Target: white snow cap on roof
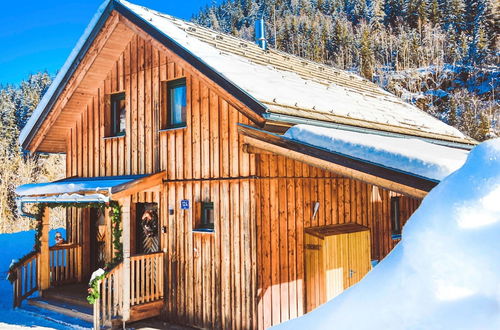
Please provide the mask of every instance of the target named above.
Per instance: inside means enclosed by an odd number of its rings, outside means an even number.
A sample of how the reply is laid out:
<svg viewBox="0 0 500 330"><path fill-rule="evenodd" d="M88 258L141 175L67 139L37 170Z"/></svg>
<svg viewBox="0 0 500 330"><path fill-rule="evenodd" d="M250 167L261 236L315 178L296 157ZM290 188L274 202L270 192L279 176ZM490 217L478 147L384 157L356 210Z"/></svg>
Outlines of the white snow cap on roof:
<svg viewBox="0 0 500 330"><path fill-rule="evenodd" d="M167 15L121 0L120 2L170 38L199 58L209 66L259 101L308 109L312 111L329 113L354 119L407 128L418 129L422 131L461 138L465 137L461 132L428 114L414 106L404 102L400 99L373 84L373 89L379 92L379 96L369 96L357 91L339 85L333 84L326 86L315 81L305 79L293 72L281 70L269 65L264 65L253 62L247 58L233 53L224 52L209 43L204 42L189 34L179 27L184 25L185 29L194 24L179 20ZM362 78L352 75L356 79Z"/></svg>
<svg viewBox="0 0 500 330"><path fill-rule="evenodd" d="M391 253L358 283L335 298L304 316L275 327L280 330L303 329L325 329L350 330L380 329L389 330L487 329L500 329L500 138L482 143L471 151L465 164L458 170L446 178L428 194L403 229L402 240Z"/></svg>
<svg viewBox="0 0 500 330"><path fill-rule="evenodd" d="M415 138L408 138L385 136L367 133L362 133L332 128L328 128L309 125L297 125L288 129L284 136L291 139L317 147L381 165L387 167L436 180L442 179L463 165L468 155L468 151L435 144Z"/></svg>

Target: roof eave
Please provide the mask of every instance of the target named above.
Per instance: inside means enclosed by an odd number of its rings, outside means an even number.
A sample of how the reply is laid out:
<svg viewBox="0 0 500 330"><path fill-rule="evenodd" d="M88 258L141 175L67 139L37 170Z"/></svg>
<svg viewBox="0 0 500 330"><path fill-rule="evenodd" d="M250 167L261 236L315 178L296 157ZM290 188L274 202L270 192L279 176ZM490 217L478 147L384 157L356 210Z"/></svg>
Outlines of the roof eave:
<svg viewBox="0 0 500 330"><path fill-rule="evenodd" d="M238 129L240 133L249 138L246 140L261 141L267 145L263 146L263 150L271 150L270 146L273 145L284 150L289 150L290 152L283 152L284 156L293 158L292 153L313 158L318 160L317 164L312 165L322 167L321 164L330 163L335 167L343 167L353 171L345 171L341 174L352 178L357 179L417 198L422 198L439 183L439 181L403 171L355 158L346 155L317 148L268 132L252 127L246 125L240 124ZM375 182L379 180L373 180L374 177L380 178L380 185ZM337 172L335 170L327 169L333 172ZM302 157L294 157L298 160ZM361 177L368 179L364 181ZM394 185L390 185L391 181Z"/></svg>
<svg viewBox="0 0 500 330"><path fill-rule="evenodd" d="M43 123L52 109L68 82L80 63L113 10L118 12L129 20L179 56L237 99L254 112L261 117L265 113L267 109L264 105L203 61L199 58L145 20L129 8L121 3L117 0L106 0L98 10L89 24L77 45L66 61L30 118L27 124L23 129L19 137L19 141L23 149L34 151L30 149L31 143L36 133Z"/></svg>

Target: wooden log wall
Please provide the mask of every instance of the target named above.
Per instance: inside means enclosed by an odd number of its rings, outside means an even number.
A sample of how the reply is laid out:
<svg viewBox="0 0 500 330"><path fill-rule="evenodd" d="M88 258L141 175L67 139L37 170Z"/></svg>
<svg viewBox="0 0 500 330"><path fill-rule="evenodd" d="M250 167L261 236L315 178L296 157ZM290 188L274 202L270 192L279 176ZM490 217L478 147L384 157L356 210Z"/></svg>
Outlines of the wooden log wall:
<svg viewBox="0 0 500 330"><path fill-rule="evenodd" d="M237 130L237 123L250 124L249 120L233 106L231 98L170 52L156 48L154 42L134 36L101 84L97 86L92 101L83 106L81 116L69 133L67 143L67 175L88 177L151 173L165 170L169 182L164 184L160 192L141 193L133 196L132 202L159 202L160 226L167 230L160 235L161 248L165 251L165 286L166 318L200 327L234 329L263 328L304 314L304 290L303 231L305 227L339 223L356 222L370 227L372 238L372 259L380 259L390 251L394 244L390 237L390 197L394 193L335 175L283 157L261 154L257 155L244 152ZM185 76L187 85L187 128L160 130L161 86L165 81ZM109 94L126 92L126 135L121 137L107 137ZM196 209L201 201L214 201L215 233L197 233L192 231L197 220ZM81 243L84 238L83 223L89 212L71 209L68 213L69 242ZM417 207L418 201L403 197L401 208L404 220ZM180 210L180 200L190 200L190 210ZM312 219L312 209L315 202L321 203L318 214ZM131 229L134 238L135 217L132 213Z"/></svg>
<svg viewBox="0 0 500 330"><path fill-rule="evenodd" d="M132 197L132 203L159 202L160 226L167 229L160 237L161 248L166 251L165 266L165 284L166 318L202 327L223 328L256 328L256 261L255 204L252 199L255 194L255 155L244 152L237 130L237 123L250 124L249 120L235 108L229 98L171 53L158 50L153 43L135 35L101 85L97 87L92 101L84 107L81 117L68 135L67 150L67 176L81 176L86 177L152 173L165 170L169 180L158 193L140 193ZM185 77L187 86L187 128L160 130L161 87L164 81ZM121 137L107 137L106 123L109 109L109 94L125 91L127 108L126 135ZM195 212L201 201L214 201L215 233L192 233L197 219ZM68 220L72 241L83 241L82 224L89 213L81 210L70 210ZM180 210L180 202L184 198L192 204L189 210ZM131 236L135 237L135 215L131 215Z"/></svg>
<svg viewBox="0 0 500 330"><path fill-rule="evenodd" d="M258 252L258 328L263 329L301 315L305 312L304 257L304 228L334 224L356 223L370 228L372 245L371 250L371 258L379 260L386 256L397 243L391 239L390 197L398 194L364 183L335 175L331 173L284 157L268 154L259 154L257 176L262 177L257 181L258 203L257 212ZM404 223L419 205L419 200L401 196L400 205L400 217ZM317 214L313 217L314 205L318 201L319 207Z"/></svg>

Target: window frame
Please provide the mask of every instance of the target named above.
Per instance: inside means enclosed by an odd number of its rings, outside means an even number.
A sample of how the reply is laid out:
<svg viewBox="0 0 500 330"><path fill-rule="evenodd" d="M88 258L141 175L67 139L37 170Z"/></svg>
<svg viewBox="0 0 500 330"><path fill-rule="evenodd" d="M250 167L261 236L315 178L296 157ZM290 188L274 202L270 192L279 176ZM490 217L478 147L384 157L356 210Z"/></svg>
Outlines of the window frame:
<svg viewBox="0 0 500 330"><path fill-rule="evenodd" d="M402 229L400 213L400 203L401 197L399 196L392 196L390 200L390 209L391 215L390 213L391 221L391 235L392 239L400 239L401 237Z"/></svg>
<svg viewBox="0 0 500 330"><path fill-rule="evenodd" d="M197 204L197 208L195 225L192 232L196 232L215 233L214 202L210 201L202 201ZM206 213L211 211L212 217L212 222L210 223Z"/></svg>
<svg viewBox="0 0 500 330"><path fill-rule="evenodd" d="M187 97L188 86L186 77L183 77L163 82L163 86L162 91L163 98L161 116L161 121L160 130L166 130L170 129L183 128L187 126ZM181 123L173 124L173 114L174 108L172 105L172 89L183 86L186 90L185 99L186 104L185 115L185 121Z"/></svg>
<svg viewBox="0 0 500 330"><path fill-rule="evenodd" d="M110 107L110 120L109 131L108 137L120 137L126 135L127 128L125 123L125 128L123 132L120 132L119 130L120 114L116 112L115 104L121 101L125 101L125 112L128 112L126 101L126 93L123 91L115 93L109 95Z"/></svg>

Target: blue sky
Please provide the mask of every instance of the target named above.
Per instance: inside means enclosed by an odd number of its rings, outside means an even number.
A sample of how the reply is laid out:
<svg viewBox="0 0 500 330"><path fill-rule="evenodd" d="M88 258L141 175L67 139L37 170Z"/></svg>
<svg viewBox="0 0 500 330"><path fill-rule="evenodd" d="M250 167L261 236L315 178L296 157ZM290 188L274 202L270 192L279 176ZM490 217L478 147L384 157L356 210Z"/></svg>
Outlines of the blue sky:
<svg viewBox="0 0 500 330"><path fill-rule="evenodd" d="M17 84L30 74L45 70L54 75L62 65L103 0L82 0L78 1L68 0L9 0L3 2L0 17L0 85ZM202 7L213 2L215 0L131 0L131 2L143 5L150 8L182 18L188 19Z"/></svg>

